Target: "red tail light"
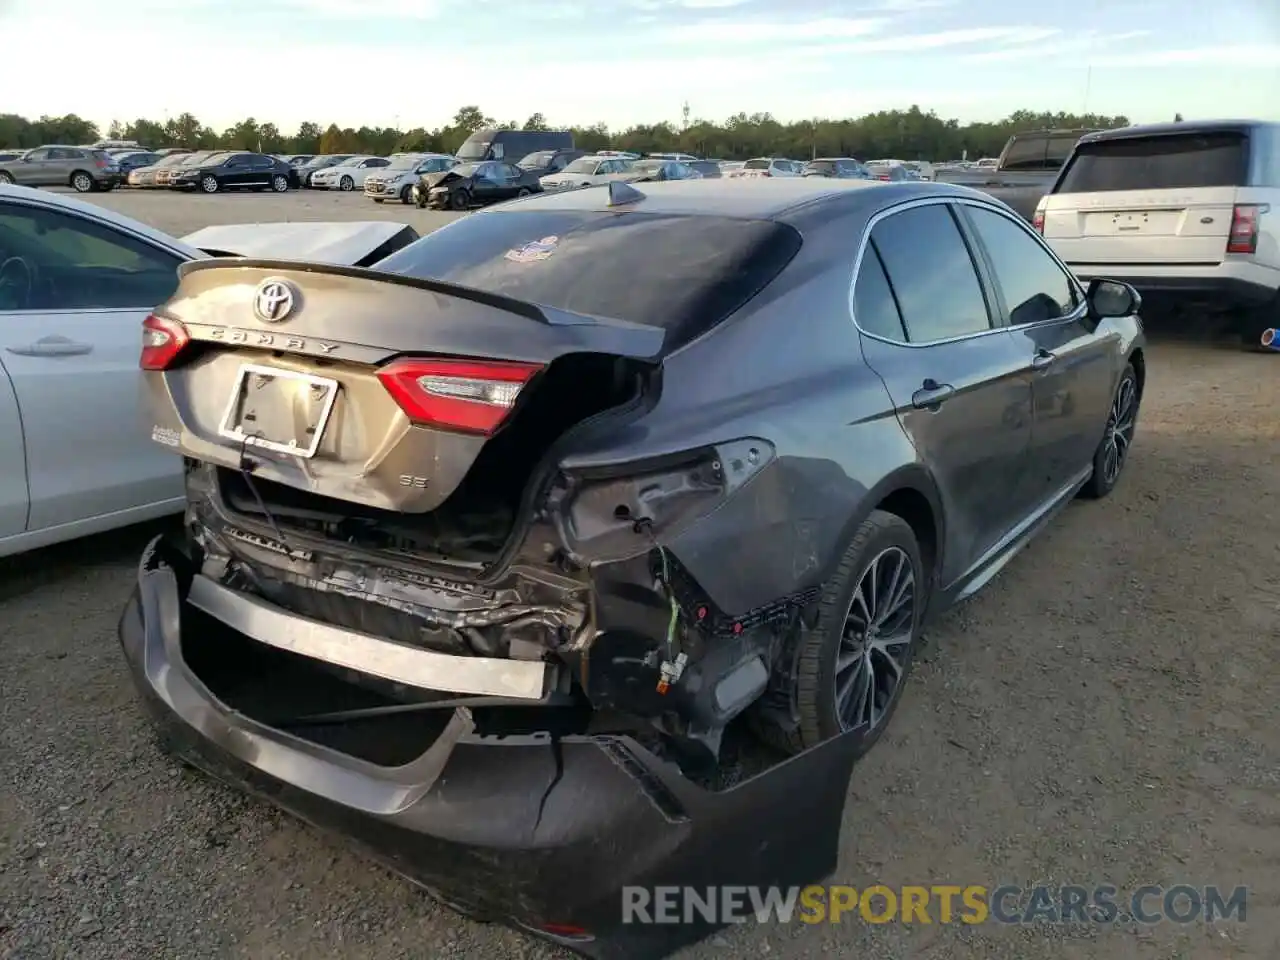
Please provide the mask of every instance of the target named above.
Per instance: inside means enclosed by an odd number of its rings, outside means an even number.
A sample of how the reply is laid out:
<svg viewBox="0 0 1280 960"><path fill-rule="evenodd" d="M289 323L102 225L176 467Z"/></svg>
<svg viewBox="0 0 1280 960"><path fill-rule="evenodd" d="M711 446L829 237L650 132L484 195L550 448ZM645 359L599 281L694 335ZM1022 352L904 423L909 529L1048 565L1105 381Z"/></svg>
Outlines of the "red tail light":
<svg viewBox="0 0 1280 960"><path fill-rule="evenodd" d="M1269 209L1268 205L1236 205L1233 209L1231 225L1226 249L1226 253L1247 254L1254 254L1257 250L1260 216Z"/></svg>
<svg viewBox="0 0 1280 960"><path fill-rule="evenodd" d="M450 359L405 359L392 363L377 374L381 382L413 423L490 436L503 423L513 408L517 397L533 376L543 368L540 364Z"/></svg>
<svg viewBox="0 0 1280 960"><path fill-rule="evenodd" d="M1041 211L1036 211L1034 214L1031 222L1034 229L1042 235L1044 234L1045 220L1045 214Z"/></svg>
<svg viewBox="0 0 1280 960"><path fill-rule="evenodd" d="M139 364L142 370L161 371L173 366L178 357L190 342L190 337L185 327L177 321L149 314L142 323L142 344Z"/></svg>

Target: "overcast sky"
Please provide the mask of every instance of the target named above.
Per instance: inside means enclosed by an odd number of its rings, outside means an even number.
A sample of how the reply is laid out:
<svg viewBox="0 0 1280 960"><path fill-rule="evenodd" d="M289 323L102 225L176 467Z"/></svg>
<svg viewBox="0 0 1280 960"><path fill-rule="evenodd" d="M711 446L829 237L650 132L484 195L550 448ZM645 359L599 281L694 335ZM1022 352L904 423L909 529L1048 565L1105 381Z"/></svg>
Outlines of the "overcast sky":
<svg viewBox="0 0 1280 960"><path fill-rule="evenodd" d="M28 115L78 113L102 124L190 111L219 130L248 115L290 131L301 122L435 127L447 122L458 107L472 103L504 122L542 111L554 125L678 121L686 100L694 115L718 120L738 111L770 111L780 119L856 115L913 104L964 120L997 119L1018 108L1127 114L1139 121L1218 116L1280 118L1280 0L816 0L179 0L0 0L0 110Z"/></svg>

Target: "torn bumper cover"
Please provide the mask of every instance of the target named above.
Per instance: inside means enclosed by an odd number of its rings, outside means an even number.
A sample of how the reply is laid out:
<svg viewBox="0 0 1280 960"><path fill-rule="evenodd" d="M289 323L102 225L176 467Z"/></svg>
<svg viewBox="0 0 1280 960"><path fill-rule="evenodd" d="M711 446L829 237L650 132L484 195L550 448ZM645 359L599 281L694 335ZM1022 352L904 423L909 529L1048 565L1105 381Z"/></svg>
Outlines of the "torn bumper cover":
<svg viewBox="0 0 1280 960"><path fill-rule="evenodd" d="M704 922L645 925L623 922L623 887L797 886L819 881L833 870L855 741L839 737L722 792L705 791L629 737L608 735L486 737L477 733L467 710L459 709L430 747L410 764L381 767L255 721L220 702L183 660L183 629L196 615L188 600L193 571L182 552L163 536L150 543L141 560L138 582L120 620L119 635L129 668L167 748L181 759L319 826L343 835L370 856L467 915L513 925L591 957L658 958L707 935L714 927Z"/></svg>

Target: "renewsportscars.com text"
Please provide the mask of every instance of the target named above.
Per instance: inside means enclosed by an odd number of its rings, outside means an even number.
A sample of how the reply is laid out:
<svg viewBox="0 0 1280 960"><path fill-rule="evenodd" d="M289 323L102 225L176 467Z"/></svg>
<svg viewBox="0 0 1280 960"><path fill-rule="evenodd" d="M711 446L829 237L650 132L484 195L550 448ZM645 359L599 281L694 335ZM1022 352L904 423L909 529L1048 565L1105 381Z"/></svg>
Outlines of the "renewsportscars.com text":
<svg viewBox="0 0 1280 960"><path fill-rule="evenodd" d="M1023 887L937 884L896 886L875 885L860 889L843 885L776 888L729 886L709 888L661 887L624 887L622 894L622 922L644 924L719 923L838 923L843 922L974 925L992 922L1010 925L1040 923L1211 923L1224 920L1245 922L1248 888L1180 885L1167 886L1147 885L1126 892L1108 884Z"/></svg>

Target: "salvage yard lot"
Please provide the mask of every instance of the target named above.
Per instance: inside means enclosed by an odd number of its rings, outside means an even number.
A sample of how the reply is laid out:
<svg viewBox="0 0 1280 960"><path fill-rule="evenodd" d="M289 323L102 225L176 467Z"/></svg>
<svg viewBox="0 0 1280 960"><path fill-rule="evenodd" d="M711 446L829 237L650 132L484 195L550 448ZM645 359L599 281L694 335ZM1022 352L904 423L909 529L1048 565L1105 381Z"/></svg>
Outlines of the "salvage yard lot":
<svg viewBox="0 0 1280 960"><path fill-rule="evenodd" d="M1019 884L1250 886L1244 924L1035 928L869 925L851 917L835 926L734 929L685 954L689 957L1059 958L1280 957L1280 580L1280 440L1278 359L1220 347L1157 340L1149 352L1147 389L1133 455L1115 494L1105 502L1074 504L978 597L933 627L900 711L882 742L854 771L835 882L851 884ZM498 927L472 924L293 819L167 762L154 748L117 652L114 626L150 528L112 534L0 563L0 957L171 958L560 958L563 953ZM424 233L454 217L340 194L185 196L118 192L90 199L178 235L215 223L286 220L386 219L406 221Z"/></svg>

